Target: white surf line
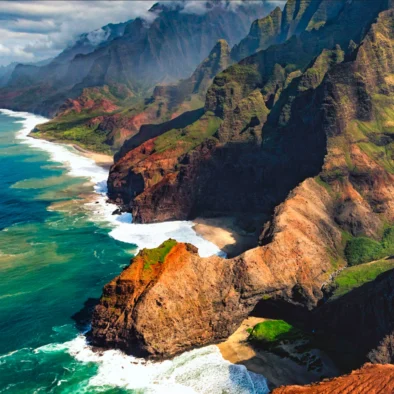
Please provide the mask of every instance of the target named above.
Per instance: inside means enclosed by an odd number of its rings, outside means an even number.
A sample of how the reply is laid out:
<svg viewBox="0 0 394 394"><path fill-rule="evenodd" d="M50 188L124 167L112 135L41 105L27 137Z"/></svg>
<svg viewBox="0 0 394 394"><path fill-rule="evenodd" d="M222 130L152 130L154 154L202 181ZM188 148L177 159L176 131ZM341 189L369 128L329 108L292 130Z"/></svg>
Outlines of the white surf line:
<svg viewBox="0 0 394 394"><path fill-rule="evenodd" d="M217 246L203 238L195 232L191 221L177 221L149 224L133 224L131 214L127 213L120 215L111 215L118 206L106 202L107 198L107 183L108 171L96 164L94 160L81 155L77 150L71 146L30 137L30 132L38 124L43 123L50 120L44 117L25 112L17 112L0 108L0 113L12 117L21 118L22 129L16 133L16 137L26 144L34 148L42 150L48 153L52 161L59 163L65 168L70 176L89 178L94 184L94 190L97 194L97 202L87 204L92 212L91 220L110 223L112 229L110 236L122 242L137 245L138 248L155 248L170 237L180 242L187 242L196 246L201 257L207 257L213 255L227 256Z"/></svg>
<svg viewBox="0 0 394 394"><path fill-rule="evenodd" d="M224 392L231 394L265 394L269 393L266 379L261 375L248 371L245 366L232 364L223 358L218 347L213 345L198 349L191 350L171 359L160 362L153 362L127 355L118 350L95 351L88 344L84 336L80 335L69 342L49 344L35 349L34 353L47 353L66 352L82 363L97 363L99 367L96 375L91 378L86 386L94 391L94 387L121 387L132 390L145 390L149 393L161 393L187 394L195 393L208 394Z"/></svg>
<svg viewBox="0 0 394 394"><path fill-rule="evenodd" d="M120 387L128 389L145 389L150 393L163 393L186 394L196 393L207 394L218 392L226 392L230 394L264 394L269 393L266 379L261 375L248 371L245 366L232 364L223 358L218 347L213 345L183 353L171 360L153 363L127 355L118 350L93 351L82 334L69 342L49 344L35 349L35 353L67 352L81 363L97 363L99 367L96 375L91 378L87 385L93 391L95 387ZM96 211L91 210L93 220L107 221L112 224L111 236L124 242L136 244L140 247L155 247L170 237L180 242L189 242L198 247L201 257L221 253L217 246L205 240L194 232L192 222L186 221L169 222L154 224L131 224L131 214L124 214L119 216L111 215L116 205L106 203L106 187L107 171L100 167L91 159L81 156L76 149L70 146L32 138L28 136L31 130L38 124L49 120L29 113L0 110L2 114L23 119L20 123L24 126L15 136L29 146L48 152L52 161L62 165L71 176L88 178L95 183L98 204L90 203Z"/></svg>

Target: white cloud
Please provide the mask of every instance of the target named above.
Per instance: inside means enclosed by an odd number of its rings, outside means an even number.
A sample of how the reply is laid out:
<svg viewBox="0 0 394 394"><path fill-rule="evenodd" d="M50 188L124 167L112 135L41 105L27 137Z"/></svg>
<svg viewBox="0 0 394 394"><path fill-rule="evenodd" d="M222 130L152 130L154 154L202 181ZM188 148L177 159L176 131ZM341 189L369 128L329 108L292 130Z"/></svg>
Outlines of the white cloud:
<svg viewBox="0 0 394 394"><path fill-rule="evenodd" d="M132 1L122 0L108 0L104 1L86 0L73 1L67 0L14 0L8 1L0 0L0 65L5 65L13 61L22 62L27 60L31 61L40 60L55 56L74 41L81 33L93 32L88 36L92 41L97 43L105 39L105 33L100 28L109 23L117 23L140 17L151 22L157 14L148 11L157 0L136 0ZM206 12L206 1L202 0L169 1L163 0L163 4L170 6L184 5L184 12L198 14ZM265 1L263 0L222 0L216 4L236 9L239 4L249 4L255 1ZM268 3L284 3L279 0L274 1L264 0Z"/></svg>
<svg viewBox="0 0 394 394"><path fill-rule="evenodd" d="M109 30L105 31L105 30L101 28L91 32L86 36L93 45L97 45L104 41L108 38L110 34Z"/></svg>
<svg viewBox="0 0 394 394"><path fill-rule="evenodd" d="M9 55L11 52L11 50L3 45L1 43L0 45L0 54L3 55Z"/></svg>
<svg viewBox="0 0 394 394"><path fill-rule="evenodd" d="M96 41L103 38L102 34L99 29L106 24L123 22L138 17L151 17L147 11L156 1L94 1L88 0L84 1L40 0L15 0L11 1L0 1L0 65L5 65L13 61L22 62L28 60L39 60L54 56L74 41L78 35L92 31L97 30L91 37Z"/></svg>

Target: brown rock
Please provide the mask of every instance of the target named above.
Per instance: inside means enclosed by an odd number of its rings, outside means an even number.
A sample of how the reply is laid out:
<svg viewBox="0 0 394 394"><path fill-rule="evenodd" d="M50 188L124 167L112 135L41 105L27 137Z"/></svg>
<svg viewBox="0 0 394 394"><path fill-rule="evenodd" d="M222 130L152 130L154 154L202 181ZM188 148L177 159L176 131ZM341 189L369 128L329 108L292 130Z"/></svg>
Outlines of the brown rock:
<svg viewBox="0 0 394 394"><path fill-rule="evenodd" d="M388 394L394 392L394 365L381 365L365 364L361 369L353 371L351 374L314 384L305 386L287 386L278 388L272 391L272 394L358 394Z"/></svg>
<svg viewBox="0 0 394 394"><path fill-rule="evenodd" d="M394 70L393 40L394 10L382 12L357 51L348 55L346 62L336 65L335 57L344 55L342 50L323 51L306 73L299 77L282 74L283 68L270 64L284 80L277 100L263 126L261 150L255 147L255 142L243 145L237 117L233 116L243 102L245 110L255 110L252 99L261 104L262 95L253 86L263 81L254 62L268 55L263 52L216 78L215 86L207 96L207 104L224 117L217 134L185 153L183 139L170 140L172 148L155 151L153 139L132 150L113 167L110 181L124 200L126 195L134 216L141 222L189 217L196 211L202 212L215 209L248 211L271 210L301 181L284 202L276 208L271 225L265 227L260 246L227 261L218 257L203 259L183 245L178 245L167 257L159 272L146 285L142 272L135 269L135 261L107 288L95 314L92 326L93 339L96 344L113 346L159 357L168 357L185 350L217 341L228 336L253 309L263 305L263 296L270 296L270 301L307 309L314 308L323 295L321 288L335 271L344 266L342 231L379 238L385 222L394 223L394 198L391 126L386 126L393 103L390 78ZM342 19L351 14L353 25L368 11L362 2L347 3ZM386 334L387 320L372 328L371 336L376 337ZM217 140L219 133L226 138L226 131L230 139L227 145ZM131 282L122 280L130 271L135 273ZM295 49L301 42L294 38L288 45ZM237 74L242 74L239 83L227 79ZM369 314L360 315L360 323L366 324ZM346 314L346 306L338 308L342 315ZM364 356L372 348L361 347ZM254 126L249 125L245 132L253 131ZM336 319L335 326L340 328L341 320ZM326 29L335 29L334 23ZM110 294L110 304L105 297Z"/></svg>
<svg viewBox="0 0 394 394"><path fill-rule="evenodd" d="M249 314L266 293L273 299L281 300L312 308L321 297L321 286L334 270L326 251L329 246L334 250L341 240L341 235L332 219L330 198L326 190L310 179L303 183L278 210L271 232L272 242L266 246L250 250L236 258L227 260L219 257L201 258L190 245L177 244L166 257L164 263L151 270L144 270L143 256L137 256L128 268L106 286L100 302L95 311L92 324L93 343L122 349L129 352L157 357L169 357L186 350L221 340L229 336Z"/></svg>

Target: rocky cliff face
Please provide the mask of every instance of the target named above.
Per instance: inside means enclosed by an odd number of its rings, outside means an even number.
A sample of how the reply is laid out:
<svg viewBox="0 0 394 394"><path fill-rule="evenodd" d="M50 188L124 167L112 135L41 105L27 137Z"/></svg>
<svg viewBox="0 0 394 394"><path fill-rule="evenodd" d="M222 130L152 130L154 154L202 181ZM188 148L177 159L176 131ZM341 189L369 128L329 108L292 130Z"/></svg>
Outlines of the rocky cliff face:
<svg viewBox="0 0 394 394"><path fill-rule="evenodd" d="M378 276L375 280L364 285L346 294L342 297L327 303L316 310L312 316L314 329L324 342L327 347L345 369L357 368L366 361L392 363L390 337L394 332L393 318L394 314L394 272L392 270Z"/></svg>
<svg viewBox="0 0 394 394"><path fill-rule="evenodd" d="M140 221L149 221L188 217L192 214L221 209L270 210L282 200L295 185L299 184L275 210L272 221L266 224L261 237L261 245L233 259L224 260L217 257L202 259L184 245L173 247L181 254L172 260L169 254L150 284L141 288L141 271L122 287L122 280L135 270L135 261L107 289L95 313L92 327L93 341L101 345L109 344L130 351L136 350L159 357L169 356L192 347L214 342L228 335L258 305L262 311L266 300L312 310L323 297L321 288L334 272L346 265L343 252L347 233L379 238L386 222L393 224L393 165L391 151L394 58L393 45L394 10L381 12L373 26L369 24L388 3L382 3L346 2L336 21L287 41L281 49L262 51L221 73L208 91L205 114L190 126L169 132L148 141L128 153L113 167L109 181L112 193L132 207L134 218ZM193 305L191 315L185 305ZM382 324L389 329L387 321Z"/></svg>
<svg viewBox="0 0 394 394"><path fill-rule="evenodd" d="M188 125L196 119L196 114L200 114L203 106L203 98L215 75L224 69L231 63L229 46L225 40L219 40L214 47L207 58L200 64L189 78L182 80L175 84L159 85L155 87L153 94L149 99L142 100L137 98L125 85L119 84L105 85L101 87L86 88L77 99L69 99L60 107L58 115L48 123L39 126L36 130L42 138L51 138L75 142L94 150L115 151L121 146L121 150L116 153L117 160L132 148L138 146L145 141L174 128Z"/></svg>
<svg viewBox="0 0 394 394"><path fill-rule="evenodd" d="M236 62L259 51L267 48L271 45L279 43L282 38L281 30L282 22L282 9L278 7L267 16L261 19L258 19L252 23L249 34L238 44L234 46L231 52L232 57Z"/></svg>
<svg viewBox="0 0 394 394"><path fill-rule="evenodd" d="M367 364L360 369L355 371L348 375L314 384L305 386L291 386L281 387L273 390L272 394L340 394L344 393L351 394L361 394L365 393L376 394L380 394L389 393L394 391L394 366L390 365L377 365Z"/></svg>
<svg viewBox="0 0 394 394"><path fill-rule="evenodd" d="M219 257L201 258L193 247L183 244L175 244L162 262L156 257L151 265L146 263L146 251L142 251L122 273L105 287L103 295L94 313L92 325L92 338L95 345L119 348L129 352L158 357L168 357L191 348L218 341L229 336L262 299L279 300L313 307L322 295L320 286L335 269L326 251L328 246L334 250L341 244L341 234L332 219L329 194L311 179L303 183L285 203L278 208L276 218L271 231L272 243L250 250L238 257L226 260ZM149 252L157 256L158 252L154 250Z"/></svg>
<svg viewBox="0 0 394 394"><path fill-rule="evenodd" d="M351 42L359 42L369 24L387 2L375 3L373 8L362 3L348 3L331 23L317 30L306 31L298 38L294 36L284 44L268 48L230 67L216 77L206 96L205 109L205 118L218 118L217 129L204 129L207 122L202 120L176 131L172 130L160 136L160 152L155 148L156 142L153 138L149 143L153 147L142 160L131 150L112 168L108 183L111 198L121 203L132 212L135 219L142 222L179 218L183 219L214 212L221 214L232 212L263 212L270 215L274 209L299 182L308 177L317 175L321 169L326 149L326 131L322 129L323 89L317 89L328 69L334 64L343 60ZM163 162L154 174L140 169L152 169L151 163L158 155L174 160ZM135 179L134 163L138 163L138 177L143 176L136 190L128 179ZM181 209L173 210L179 200L176 195L191 196ZM209 132L204 136L209 139L194 139L193 134L197 128ZM179 134L177 146L171 143L171 135ZM341 47L329 53L336 44ZM174 212L168 218L163 212ZM161 217L156 216L157 211L162 212Z"/></svg>
<svg viewBox="0 0 394 394"><path fill-rule="evenodd" d="M253 22L249 34L238 44L234 46L231 53L232 57L235 61L239 61L261 50L268 48L269 46L282 43L294 35L297 36L306 31L310 31L321 27L335 19L343 8L345 4L345 0L339 0L334 3L321 0L293 0L287 1L283 11L278 7L267 16Z"/></svg>

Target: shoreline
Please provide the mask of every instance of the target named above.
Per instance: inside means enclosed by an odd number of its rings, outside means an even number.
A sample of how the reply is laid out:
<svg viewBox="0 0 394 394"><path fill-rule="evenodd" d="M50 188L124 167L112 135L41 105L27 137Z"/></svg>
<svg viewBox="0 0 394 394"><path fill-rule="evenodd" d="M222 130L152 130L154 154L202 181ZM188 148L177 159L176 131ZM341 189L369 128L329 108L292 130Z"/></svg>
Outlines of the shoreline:
<svg viewBox="0 0 394 394"><path fill-rule="evenodd" d="M70 146L83 156L94 161L97 165L107 170L114 164L113 156L103 153L92 151L85 148L77 144L77 142L73 142L48 138L39 137L34 134L33 130L31 130L28 135L28 137L38 140L46 141L61 145Z"/></svg>
<svg viewBox="0 0 394 394"><path fill-rule="evenodd" d="M91 153L82 148L82 150L60 142L55 142L34 136L31 132L36 125L48 121L44 117L25 112L18 112L0 109L0 113L16 118L23 118L17 122L22 124L21 129L16 133L16 137L34 148L46 151L54 162L60 162L70 176L86 178L93 186L92 201L84 203L92 213L92 220L98 223L107 223L110 228L109 236L119 241L136 246L140 249L147 248L155 248L171 237L179 242L194 244L199 250L199 256L205 257L224 254L216 245L195 232L191 221L177 221L147 224L140 224L132 223L131 213L124 213L120 215L112 215L118 206L107 202L107 190L108 168L97 164L96 160L104 158L95 154L91 158ZM105 156L108 164L109 156Z"/></svg>
<svg viewBox="0 0 394 394"><path fill-rule="evenodd" d="M279 386L296 384L303 385L322 380L320 376L332 377L339 376L340 372L329 357L323 352L318 349L313 349L310 353L318 357L322 363L322 371L308 369L308 365L302 365L285 356L280 356L274 353L254 347L248 340L249 335L248 330L252 328L257 324L271 319L250 316L243 321L238 329L226 340L216 345L219 349L223 358L233 364L243 365L250 371L261 375L265 377L270 388L272 389ZM300 357L291 344L281 345L293 356ZM307 355L307 353L302 354Z"/></svg>
<svg viewBox="0 0 394 394"><path fill-rule="evenodd" d="M94 160L96 164L103 168L107 170L111 169L110 168L114 163L113 156L102 153L91 151L84 148L74 143L70 144L65 144L71 146L85 157Z"/></svg>
<svg viewBox="0 0 394 394"><path fill-rule="evenodd" d="M103 386L115 391L140 390L145 387L151 391L187 393L194 392L193 388L212 387L212 393L230 389L234 393L241 384L251 392L265 385L265 378L253 376L242 366L231 366L222 357L218 347L211 346L185 352L174 358L160 363L146 362L113 349L107 349L98 354L92 348L77 323L86 323L83 319L76 321L73 314L81 307L86 307L91 295L102 291L102 282L107 276L111 278L118 274L134 252L130 241L135 241L141 248L150 243L159 243L161 237L179 237L181 241L200 244L202 250L210 248L211 252L217 251L193 232L191 222L176 222L151 225L132 225L128 217L111 216L112 205L105 202L106 180L107 172L75 150L62 144L31 138L29 133L37 117L26 115L22 121L20 114L14 114L15 122L11 118L9 139L15 148L12 153L32 156L36 164L35 172L31 173L29 160L24 161L14 170L23 169L23 181L29 181L32 187L40 186L37 195L52 192L43 199L37 199L43 210L62 210L70 214L66 221L50 214L51 221L41 221L42 217L34 217L22 231L29 237L28 250L48 244L49 252L36 249L39 265L25 253L21 253L21 261L26 262L31 269L23 270L23 275L30 272L36 276L37 268L53 268L50 277L62 278L58 284L50 284L57 292L44 293L35 276L29 277L32 288L25 292L27 301L31 294L48 300L50 307L43 305L32 316L31 330L25 334L28 342L42 328L35 323L42 314L48 317L48 332L39 343L15 345L3 357L6 370L15 371L5 387L12 387L18 384L30 387L26 391L32 392L43 387L77 390L79 386L90 392L100 391ZM130 244L117 246L126 252L115 256L112 248L101 247L116 229ZM89 191L85 198L96 195L96 203L88 203L80 198L85 189ZM31 223L37 223L46 233L38 231L31 238ZM89 222L99 223L105 231L97 231ZM38 383L29 376L30 371L41 377ZM82 178L70 182L71 186L68 191L69 177ZM120 264L116 261L107 261L118 255ZM74 296L72 306L69 300L70 291ZM85 212L86 204L90 208L88 214L78 215ZM83 238L96 233L98 238ZM34 197L26 191L27 201ZM18 368L22 359L26 368ZM73 253L72 246L83 253ZM16 208L24 213L25 205ZM25 283L16 278L15 285ZM15 295L20 295L19 288L15 287ZM17 238L15 244L17 249L21 241ZM52 171L44 172L42 168L48 168ZM19 332L19 326L15 326L15 333ZM30 304L24 301L27 310ZM64 370L72 372L65 375ZM51 238L46 238L47 232Z"/></svg>
<svg viewBox="0 0 394 394"><path fill-rule="evenodd" d="M222 217L204 218L198 217L192 221L193 223L193 229L198 235L214 244L227 255L228 258L236 257L246 251L258 246L258 240L260 233L260 228L264 222L264 218L256 217L251 220L246 217L240 219L235 216L224 216Z"/></svg>

